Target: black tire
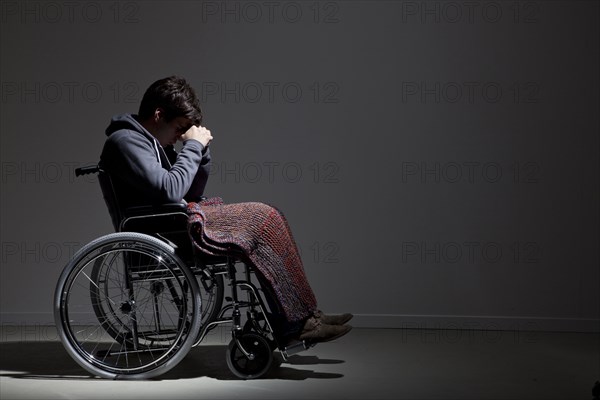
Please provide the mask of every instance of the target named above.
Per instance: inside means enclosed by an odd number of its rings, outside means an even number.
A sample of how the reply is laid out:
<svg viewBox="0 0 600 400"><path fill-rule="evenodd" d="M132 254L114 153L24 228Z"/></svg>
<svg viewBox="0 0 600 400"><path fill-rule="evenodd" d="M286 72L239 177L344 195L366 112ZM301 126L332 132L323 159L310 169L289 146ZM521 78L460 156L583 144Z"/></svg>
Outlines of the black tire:
<svg viewBox="0 0 600 400"><path fill-rule="evenodd" d="M163 374L172 368L186 355L193 344L201 325L201 299L196 278L175 254L173 248L153 237L138 233L125 232L110 234L97 239L80 249L65 268L58 282L54 298L54 315L59 336L67 351L75 361L92 374L110 379L147 379Z"/></svg>
<svg viewBox="0 0 600 400"><path fill-rule="evenodd" d="M242 334L239 340L244 349L251 354L251 358L246 357L240 349L235 339L230 342L226 354L227 365L233 374L242 379L255 379L260 377L267 373L272 365L273 357L272 350L267 339L260 335L252 333Z"/></svg>

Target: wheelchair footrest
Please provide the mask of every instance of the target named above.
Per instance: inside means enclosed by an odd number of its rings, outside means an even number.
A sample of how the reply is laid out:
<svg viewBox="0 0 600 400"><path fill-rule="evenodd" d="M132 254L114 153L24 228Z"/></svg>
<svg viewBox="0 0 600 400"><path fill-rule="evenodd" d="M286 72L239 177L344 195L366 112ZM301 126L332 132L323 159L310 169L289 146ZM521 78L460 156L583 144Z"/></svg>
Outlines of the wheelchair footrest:
<svg viewBox="0 0 600 400"><path fill-rule="evenodd" d="M310 343L306 341L300 341L295 343L294 343L285 347L281 353L284 359L286 360L291 356L300 352L307 350L315 345L314 343Z"/></svg>

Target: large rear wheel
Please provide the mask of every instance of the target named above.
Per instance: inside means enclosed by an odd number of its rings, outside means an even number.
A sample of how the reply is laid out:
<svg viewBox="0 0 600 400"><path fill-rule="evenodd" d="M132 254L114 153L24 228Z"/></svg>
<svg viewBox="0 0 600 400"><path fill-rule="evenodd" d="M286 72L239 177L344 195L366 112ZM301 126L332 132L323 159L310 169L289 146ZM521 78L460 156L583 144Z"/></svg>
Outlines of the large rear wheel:
<svg viewBox="0 0 600 400"><path fill-rule="evenodd" d="M63 272L57 285L54 304L56 325L61 339L67 351L78 363L92 374L107 378L132 379L146 379L165 373L176 365L189 351L201 326L201 297L196 278L175 254L173 248L158 239L139 233L124 232L106 235L88 244L78 251Z"/></svg>

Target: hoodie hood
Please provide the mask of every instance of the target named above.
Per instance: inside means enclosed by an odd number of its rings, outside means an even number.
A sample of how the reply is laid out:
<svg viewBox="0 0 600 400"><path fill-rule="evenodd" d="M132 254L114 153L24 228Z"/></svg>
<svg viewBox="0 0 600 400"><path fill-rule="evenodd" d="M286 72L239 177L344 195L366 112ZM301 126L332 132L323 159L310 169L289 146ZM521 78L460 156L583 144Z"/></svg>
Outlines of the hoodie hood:
<svg viewBox="0 0 600 400"><path fill-rule="evenodd" d="M142 134L150 139L154 142L154 137L138 122L136 118L137 116L133 114L121 114L113 116L110 123L105 131L106 136L109 136L115 132L121 130L128 130L137 132Z"/></svg>

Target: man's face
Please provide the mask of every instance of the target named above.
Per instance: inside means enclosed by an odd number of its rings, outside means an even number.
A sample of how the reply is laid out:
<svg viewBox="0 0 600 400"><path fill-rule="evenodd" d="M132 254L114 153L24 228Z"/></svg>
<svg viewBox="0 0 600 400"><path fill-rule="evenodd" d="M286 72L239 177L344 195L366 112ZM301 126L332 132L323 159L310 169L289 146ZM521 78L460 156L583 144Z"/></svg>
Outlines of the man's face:
<svg viewBox="0 0 600 400"><path fill-rule="evenodd" d="M157 120L155 131L151 132L156 138L162 147L175 144L181 135L182 135L192 126L192 122L188 118L182 117L178 117L168 122L162 117Z"/></svg>

